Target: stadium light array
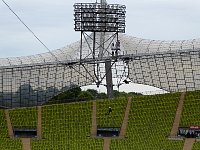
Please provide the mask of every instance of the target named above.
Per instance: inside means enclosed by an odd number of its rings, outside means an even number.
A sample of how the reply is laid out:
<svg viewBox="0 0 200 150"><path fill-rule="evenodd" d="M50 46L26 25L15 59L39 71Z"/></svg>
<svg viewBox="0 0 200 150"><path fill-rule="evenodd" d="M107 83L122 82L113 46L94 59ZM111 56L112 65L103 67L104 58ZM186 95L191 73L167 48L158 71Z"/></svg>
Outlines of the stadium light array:
<svg viewBox="0 0 200 150"><path fill-rule="evenodd" d="M113 4L90 3L89 3L75 3L74 6L74 11L75 31L79 31L98 32L118 32L125 33L125 19L126 7L125 5Z"/></svg>

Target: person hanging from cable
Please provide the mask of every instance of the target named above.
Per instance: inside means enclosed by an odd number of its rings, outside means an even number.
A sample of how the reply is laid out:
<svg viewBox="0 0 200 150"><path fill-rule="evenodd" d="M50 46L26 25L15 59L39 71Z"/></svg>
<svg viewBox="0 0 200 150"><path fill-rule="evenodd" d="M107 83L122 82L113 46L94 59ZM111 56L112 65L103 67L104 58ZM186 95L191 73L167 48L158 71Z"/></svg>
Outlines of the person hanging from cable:
<svg viewBox="0 0 200 150"><path fill-rule="evenodd" d="M114 57L115 49L115 47L114 43L112 43L111 48L112 53L112 57Z"/></svg>
<svg viewBox="0 0 200 150"><path fill-rule="evenodd" d="M118 56L118 52L120 49L120 42L121 41L117 40L116 44L115 47L116 45L115 52L115 56Z"/></svg>
<svg viewBox="0 0 200 150"><path fill-rule="evenodd" d="M110 114L112 111L112 107L109 106L108 110L108 114Z"/></svg>

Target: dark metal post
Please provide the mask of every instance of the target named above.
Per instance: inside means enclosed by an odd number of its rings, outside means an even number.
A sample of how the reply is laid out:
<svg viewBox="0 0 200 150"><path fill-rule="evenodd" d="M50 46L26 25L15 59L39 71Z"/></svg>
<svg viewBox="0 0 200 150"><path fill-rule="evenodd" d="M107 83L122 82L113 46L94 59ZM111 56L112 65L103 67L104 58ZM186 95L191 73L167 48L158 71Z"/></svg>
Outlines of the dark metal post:
<svg viewBox="0 0 200 150"><path fill-rule="evenodd" d="M112 68L111 61L107 61L106 63L105 61L105 65L106 77L106 81L107 91L107 95L109 99L113 98L113 87L112 74L112 70L111 66Z"/></svg>
<svg viewBox="0 0 200 150"><path fill-rule="evenodd" d="M82 61L82 49L83 45L82 47L83 41L83 36L84 32L82 30L81 32L81 37L80 50L80 61Z"/></svg>

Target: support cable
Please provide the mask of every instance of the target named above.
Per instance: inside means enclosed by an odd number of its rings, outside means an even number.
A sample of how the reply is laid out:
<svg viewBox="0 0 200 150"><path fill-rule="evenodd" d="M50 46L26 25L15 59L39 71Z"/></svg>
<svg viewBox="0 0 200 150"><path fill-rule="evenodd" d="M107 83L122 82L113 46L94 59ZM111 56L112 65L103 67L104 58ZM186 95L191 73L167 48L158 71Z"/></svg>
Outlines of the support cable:
<svg viewBox="0 0 200 150"><path fill-rule="evenodd" d="M14 11L4 0L1 1L9 8L9 9L17 18L28 30L30 32L31 32L34 37L46 48L53 57L55 57L56 61L58 61L57 57L53 54L49 48L39 39L40 38L36 36L36 35L24 22Z"/></svg>
<svg viewBox="0 0 200 150"><path fill-rule="evenodd" d="M80 75L93 82L94 82L94 80L89 78L88 77L84 75L76 69L74 68L76 67L70 66L68 67L72 69L75 71L80 74ZM72 77L71 78L72 80Z"/></svg>

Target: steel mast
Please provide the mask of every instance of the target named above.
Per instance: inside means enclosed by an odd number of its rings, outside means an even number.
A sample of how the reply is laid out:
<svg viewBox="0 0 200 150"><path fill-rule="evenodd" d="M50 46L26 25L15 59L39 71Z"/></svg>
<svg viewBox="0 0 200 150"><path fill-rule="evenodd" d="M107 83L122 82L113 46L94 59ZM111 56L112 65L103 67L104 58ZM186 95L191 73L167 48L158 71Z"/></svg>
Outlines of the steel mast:
<svg viewBox="0 0 200 150"><path fill-rule="evenodd" d="M125 17L126 9L125 5L113 4L107 4L107 0L100 0L99 4L96 0L96 3L75 3L74 5L75 17L74 22L75 20L75 31L81 31L80 56L80 64L84 67L86 72L89 73L88 69L87 71L88 60L90 60L90 66L93 65L93 70L94 70L93 74L89 74L98 87L105 78L106 80L107 94L109 98L113 98L113 85L112 68L114 64L118 61L118 53L120 50L120 45L118 37L118 33L125 33Z"/></svg>

